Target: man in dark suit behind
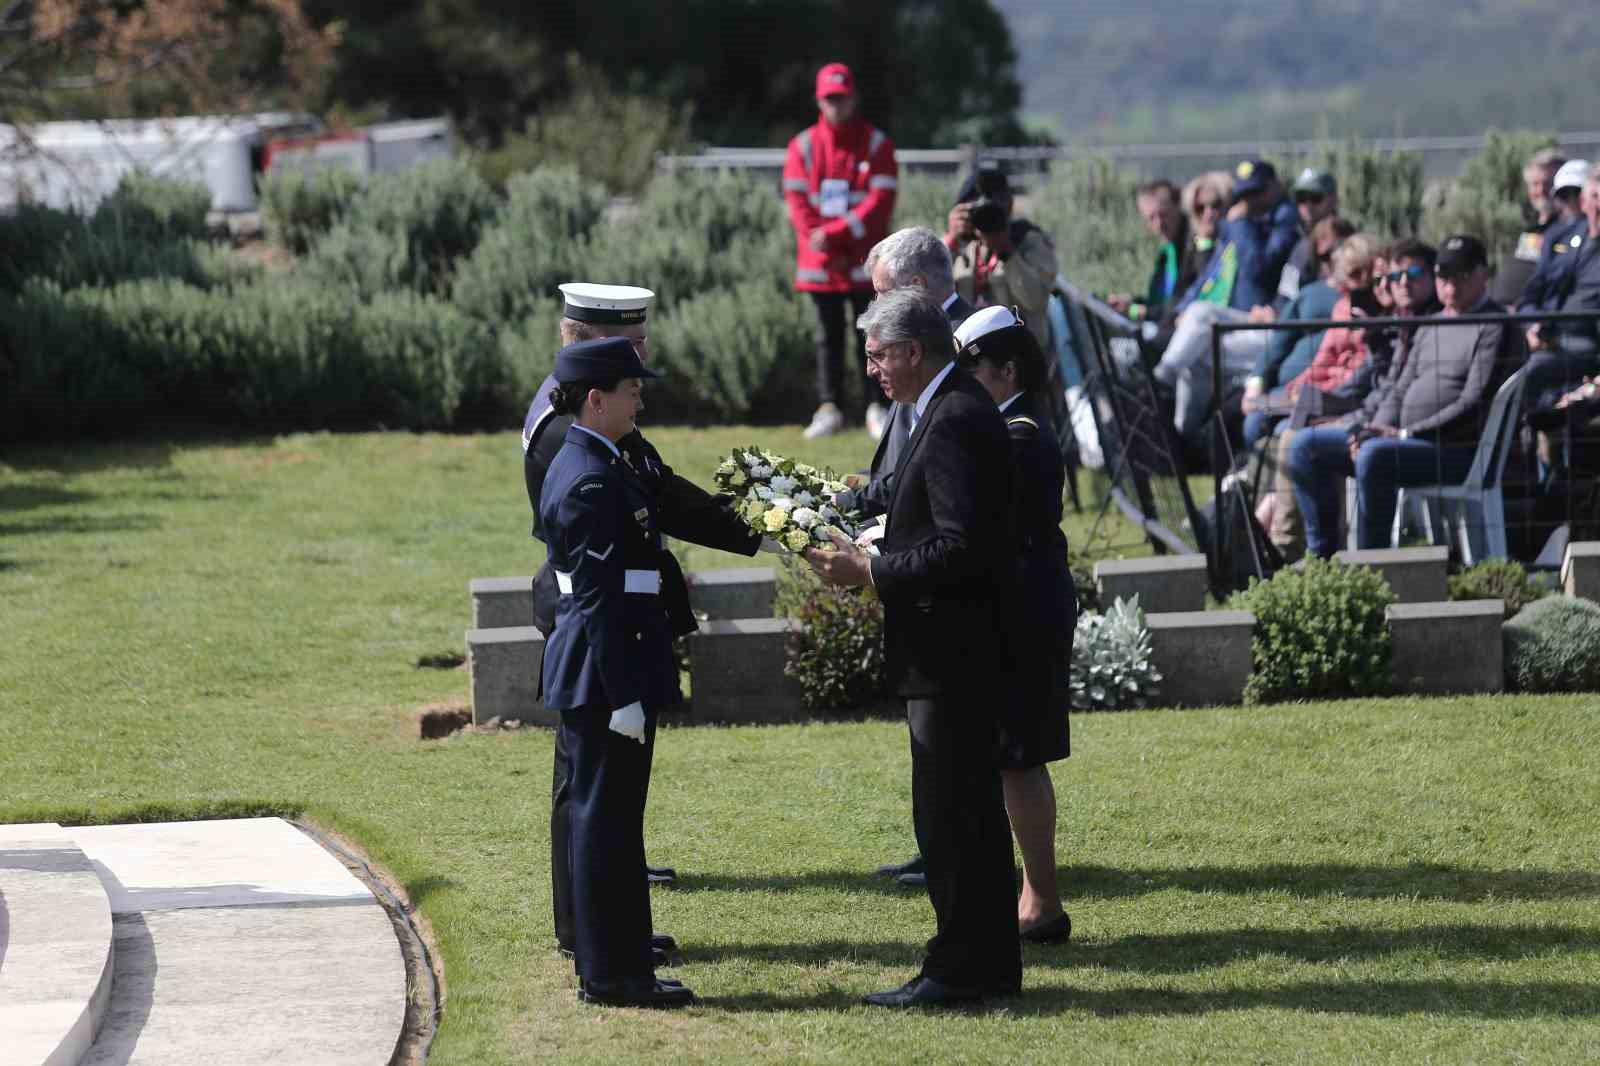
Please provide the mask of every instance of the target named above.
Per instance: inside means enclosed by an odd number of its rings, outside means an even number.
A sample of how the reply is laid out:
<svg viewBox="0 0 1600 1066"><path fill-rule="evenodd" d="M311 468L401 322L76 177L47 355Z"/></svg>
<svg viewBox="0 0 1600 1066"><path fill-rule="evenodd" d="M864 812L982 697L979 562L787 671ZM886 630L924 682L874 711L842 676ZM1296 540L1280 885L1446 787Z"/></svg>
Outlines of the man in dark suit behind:
<svg viewBox="0 0 1600 1066"><path fill-rule="evenodd" d="M896 471L881 557L868 557L842 536L834 538L838 551L808 550L806 559L827 582L849 586L874 585L885 609L886 677L906 702L912 747L914 819L937 925L920 973L899 989L867 996L868 1004L900 1008L962 1002L1019 991L1022 982L1010 839L997 762L998 722L986 692L994 662L1001 656L1010 479L992 476L1008 462L1010 444L1004 422L989 394L965 372L953 367L953 337L943 309L920 290L902 289L879 296L859 322L867 337L868 369L894 401L910 408L911 434Z"/></svg>
<svg viewBox="0 0 1600 1066"><path fill-rule="evenodd" d="M876 244L867 255L866 264L876 295L910 287L921 291L942 308L953 331L976 310L956 293L950 249L936 232L923 226L899 229ZM836 502L844 509L859 509L869 518L886 513L893 488L894 471L910 439L912 403L893 401L881 425L871 426L878 441L867 479L855 474L850 480L857 486L842 493ZM908 887L919 888L925 885L924 860L920 854L908 860L880 866L877 871Z"/></svg>

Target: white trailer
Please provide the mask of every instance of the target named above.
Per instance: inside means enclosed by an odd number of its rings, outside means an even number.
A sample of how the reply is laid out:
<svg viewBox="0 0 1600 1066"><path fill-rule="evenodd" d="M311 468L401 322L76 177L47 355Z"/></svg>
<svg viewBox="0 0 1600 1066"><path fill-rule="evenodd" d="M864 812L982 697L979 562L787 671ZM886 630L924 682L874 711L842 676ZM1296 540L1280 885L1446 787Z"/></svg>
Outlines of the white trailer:
<svg viewBox="0 0 1600 1066"><path fill-rule="evenodd" d="M210 189L212 210L225 213L251 212L258 207L255 180L269 139L315 133L323 126L314 116L295 113L265 113L248 116L202 116L165 119L42 123L21 130L0 124L0 207L29 201L59 208L89 211L114 190L124 175L138 168L157 175L198 182Z"/></svg>

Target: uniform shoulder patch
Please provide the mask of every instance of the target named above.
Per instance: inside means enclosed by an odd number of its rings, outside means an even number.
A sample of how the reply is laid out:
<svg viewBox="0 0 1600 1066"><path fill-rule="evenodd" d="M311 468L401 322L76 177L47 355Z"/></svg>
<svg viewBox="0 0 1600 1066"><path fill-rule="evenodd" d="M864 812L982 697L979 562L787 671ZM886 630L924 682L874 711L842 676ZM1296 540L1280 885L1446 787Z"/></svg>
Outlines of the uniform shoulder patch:
<svg viewBox="0 0 1600 1066"><path fill-rule="evenodd" d="M1036 431L1040 428L1037 422L1029 416L1020 415L1011 418L1007 420L1007 426L1010 427L1029 429Z"/></svg>

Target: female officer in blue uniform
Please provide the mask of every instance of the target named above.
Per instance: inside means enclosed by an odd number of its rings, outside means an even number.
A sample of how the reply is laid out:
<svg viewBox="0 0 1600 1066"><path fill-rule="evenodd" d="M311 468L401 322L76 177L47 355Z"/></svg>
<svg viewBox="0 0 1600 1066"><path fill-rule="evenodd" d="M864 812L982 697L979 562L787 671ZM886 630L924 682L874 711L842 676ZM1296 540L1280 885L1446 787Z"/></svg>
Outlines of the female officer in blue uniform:
<svg viewBox="0 0 1600 1066"><path fill-rule="evenodd" d="M627 339L615 337L571 344L557 352L552 399L556 412L575 416L543 482L538 511L559 593L554 626L545 648L541 684L544 706L561 712L561 738L569 754L570 828L569 854L574 904L575 959L582 1001L611 1005L673 1007L694 1003L694 995L680 984L656 980L652 959L650 904L644 870L643 820L649 769L647 734L661 708L681 700L671 646L672 628L661 598L661 539L653 494L624 458L616 443L632 431L641 406L642 379L660 375L646 368Z"/></svg>
<svg viewBox="0 0 1600 1066"><path fill-rule="evenodd" d="M957 330L958 361L992 394L1007 422L1012 444L1013 534L1016 545L1013 662L1004 683L1000 767L1007 812L1022 856L1024 875L1018 915L1023 940L1056 944L1070 938L1071 923L1059 900L1054 849L1056 802L1047 763L1068 757L1069 668L1077 605L1065 537L1061 530L1064 466L1046 404L1037 396L1047 374L1041 349L1029 329L1007 308L993 307L978 311Z"/></svg>

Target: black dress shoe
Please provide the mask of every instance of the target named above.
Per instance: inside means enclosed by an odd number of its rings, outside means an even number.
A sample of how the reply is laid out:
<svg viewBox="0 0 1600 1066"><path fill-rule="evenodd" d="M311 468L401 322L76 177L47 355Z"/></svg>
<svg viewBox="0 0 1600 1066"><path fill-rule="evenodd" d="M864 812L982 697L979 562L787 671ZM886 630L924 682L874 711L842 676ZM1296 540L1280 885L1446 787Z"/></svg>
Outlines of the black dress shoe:
<svg viewBox="0 0 1600 1066"><path fill-rule="evenodd" d="M653 884L671 884L675 882L677 876L674 867L661 867L651 866L647 864L646 868L647 882Z"/></svg>
<svg viewBox="0 0 1600 1066"><path fill-rule="evenodd" d="M919 854L910 860L897 864L891 864L878 867L876 873L892 878L896 878L906 874L922 874L925 870L925 859Z"/></svg>
<svg viewBox="0 0 1600 1066"><path fill-rule="evenodd" d="M650 939L651 947L666 952L674 952L678 950L677 942L671 935L659 932L652 932Z"/></svg>
<svg viewBox="0 0 1600 1066"><path fill-rule="evenodd" d="M922 872L910 872L901 874L895 878L896 883L904 887L915 888L925 888L927 883L926 874Z"/></svg>
<svg viewBox="0 0 1600 1066"><path fill-rule="evenodd" d="M697 1002L694 993L682 984L661 982L652 976L582 981L577 995L581 1002L607 1006L670 1009L685 1007Z"/></svg>
<svg viewBox="0 0 1600 1066"><path fill-rule="evenodd" d="M870 994L864 997L864 1002L869 1005L901 1009L921 1007L937 1007L970 1003L982 1000L989 991L982 988L951 985L927 977L919 976L896 990Z"/></svg>
<svg viewBox="0 0 1600 1066"><path fill-rule="evenodd" d="M652 965L656 967L666 967L671 965L670 958L667 952L657 948L651 947Z"/></svg>
<svg viewBox="0 0 1600 1066"><path fill-rule="evenodd" d="M1064 944L1070 939L1072 928L1070 916L1064 912L1055 918L1038 923L1020 932L1021 939L1024 943L1045 944Z"/></svg>

